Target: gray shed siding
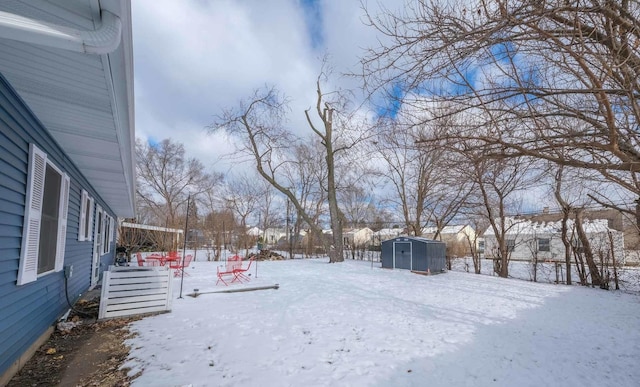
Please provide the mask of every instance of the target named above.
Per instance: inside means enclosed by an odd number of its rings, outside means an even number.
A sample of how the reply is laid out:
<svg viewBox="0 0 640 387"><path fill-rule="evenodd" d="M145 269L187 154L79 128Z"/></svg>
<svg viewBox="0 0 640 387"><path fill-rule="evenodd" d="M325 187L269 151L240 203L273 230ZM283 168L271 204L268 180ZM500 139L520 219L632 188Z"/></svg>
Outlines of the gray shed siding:
<svg viewBox="0 0 640 387"><path fill-rule="evenodd" d="M0 376L68 309L65 296L63 271L47 274L30 283L16 286L19 265L27 181L29 144L33 143L43 150L56 166L68 174L71 180L64 265L74 265L73 275L69 282L69 296L72 302L89 288L92 259L93 242L78 242L78 230L81 190L85 189L113 217L113 213L87 182L85 178L17 95L0 73L0 338ZM104 269L113 259L114 250L112 246L111 253L103 256L101 260Z"/></svg>
<svg viewBox="0 0 640 387"><path fill-rule="evenodd" d="M446 270L446 244L439 241L430 240L423 238L402 236L382 242L381 253L382 268L397 268L418 271L430 271L434 273Z"/></svg>

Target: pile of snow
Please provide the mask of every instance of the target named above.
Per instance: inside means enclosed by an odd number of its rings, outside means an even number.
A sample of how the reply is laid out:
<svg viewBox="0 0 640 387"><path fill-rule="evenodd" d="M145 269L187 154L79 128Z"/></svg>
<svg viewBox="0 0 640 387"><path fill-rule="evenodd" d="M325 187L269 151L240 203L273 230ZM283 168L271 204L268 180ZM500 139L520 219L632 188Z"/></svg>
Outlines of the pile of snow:
<svg viewBox="0 0 640 387"><path fill-rule="evenodd" d="M217 262L194 262L183 281L183 298L178 298L181 278L175 278L173 312L132 322L131 327L138 335L128 341L131 351L126 367L131 367L130 376L140 372L133 386L331 386L634 386L640 379L640 329L640 301L636 295L578 287L543 284L456 272L427 276L418 275L402 270L386 270L360 260L328 265L324 259L259 262L256 268L252 267L250 283L215 287ZM196 288L201 292L277 284L281 289L233 293L203 294L196 298L185 296Z"/></svg>

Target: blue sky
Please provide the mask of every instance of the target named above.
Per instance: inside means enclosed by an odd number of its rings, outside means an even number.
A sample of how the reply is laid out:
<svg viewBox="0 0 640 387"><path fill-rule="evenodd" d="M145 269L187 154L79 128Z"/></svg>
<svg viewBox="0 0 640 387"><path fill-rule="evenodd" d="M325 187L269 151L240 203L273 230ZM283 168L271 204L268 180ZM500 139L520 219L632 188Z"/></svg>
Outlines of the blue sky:
<svg viewBox="0 0 640 387"><path fill-rule="evenodd" d="M313 49L322 49L324 44L323 35L323 14L320 0L302 0L301 4L303 10L306 27L310 42Z"/></svg>
<svg viewBox="0 0 640 387"><path fill-rule="evenodd" d="M375 34L361 22L363 13L359 0L246 0L242 1L232 0L137 0L132 2L136 107L136 134L145 140L159 141L170 137L184 144L188 156L196 157L221 172L229 171L230 163L219 158L233 149L233 141L222 134L208 135L205 129L224 108L233 106L256 89L268 85L275 85L291 99L290 126L300 131L307 130L304 111L315 104L315 82L320 70L323 56L329 54L336 75L356 69L361 48L375 43ZM352 88L358 86L355 80L335 78L340 82L326 87Z"/></svg>

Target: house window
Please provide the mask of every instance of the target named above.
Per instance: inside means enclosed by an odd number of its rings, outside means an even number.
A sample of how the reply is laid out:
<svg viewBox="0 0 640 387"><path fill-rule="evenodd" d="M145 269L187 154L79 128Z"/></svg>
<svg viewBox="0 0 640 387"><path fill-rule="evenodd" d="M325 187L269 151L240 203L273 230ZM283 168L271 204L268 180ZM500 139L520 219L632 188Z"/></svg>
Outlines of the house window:
<svg viewBox="0 0 640 387"><path fill-rule="evenodd" d="M478 253L484 253L485 249L485 241L483 240L479 240L478 243Z"/></svg>
<svg viewBox="0 0 640 387"><path fill-rule="evenodd" d="M88 195L87 191L82 190L80 210L80 217L78 231L78 241L92 241L93 212L94 204L94 199Z"/></svg>
<svg viewBox="0 0 640 387"><path fill-rule="evenodd" d="M513 252L515 249L515 239L508 239L507 238L506 243L507 252Z"/></svg>
<svg viewBox="0 0 640 387"><path fill-rule="evenodd" d="M113 218L106 214L106 212L103 212L102 220L103 224L102 229L101 227L102 233L102 249L101 254L106 254L110 252L110 248L111 246L110 242L112 238L113 234Z"/></svg>
<svg viewBox="0 0 640 387"><path fill-rule="evenodd" d="M38 276L54 271L62 270L64 258L66 235L70 181L69 177L48 160L46 153L31 143L29 155L29 163L22 242L17 284L21 285L37 280Z"/></svg>
<svg viewBox="0 0 640 387"><path fill-rule="evenodd" d="M38 265L38 274L48 272L53 270L55 266L55 262L58 237L57 232L60 216L60 201L62 182L62 175L54 169L51 165L47 165L45 175L41 217L39 244Z"/></svg>
<svg viewBox="0 0 640 387"><path fill-rule="evenodd" d="M550 250L550 239L548 238L542 238L538 239L538 251L541 252L549 252Z"/></svg>

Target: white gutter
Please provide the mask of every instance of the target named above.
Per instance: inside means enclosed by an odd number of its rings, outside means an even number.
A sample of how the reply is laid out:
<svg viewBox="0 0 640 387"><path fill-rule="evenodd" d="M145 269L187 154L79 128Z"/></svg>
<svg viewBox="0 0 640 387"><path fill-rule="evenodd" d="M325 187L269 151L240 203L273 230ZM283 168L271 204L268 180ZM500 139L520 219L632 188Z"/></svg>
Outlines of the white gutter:
<svg viewBox="0 0 640 387"><path fill-rule="evenodd" d="M168 228L164 227L156 226L141 224L126 222L121 222L119 226L123 227L140 229L149 230L167 232L182 234L184 230L180 229Z"/></svg>
<svg viewBox="0 0 640 387"><path fill-rule="evenodd" d="M102 18L100 27L95 30L79 30L17 15L11 13L0 11L0 38L35 44L77 52L101 55L111 53L120 45L122 33L122 23L119 17L103 9L101 12Z"/></svg>

